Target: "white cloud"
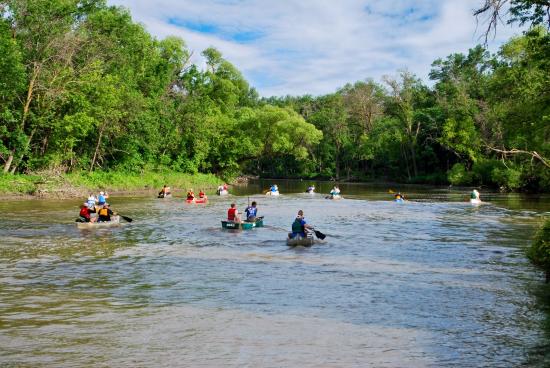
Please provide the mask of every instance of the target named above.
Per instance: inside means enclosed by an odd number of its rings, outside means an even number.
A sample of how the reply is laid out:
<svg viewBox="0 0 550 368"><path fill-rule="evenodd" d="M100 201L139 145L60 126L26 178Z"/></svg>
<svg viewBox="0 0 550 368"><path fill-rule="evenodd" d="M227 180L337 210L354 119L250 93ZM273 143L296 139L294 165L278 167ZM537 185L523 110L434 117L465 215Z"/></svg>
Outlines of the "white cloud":
<svg viewBox="0 0 550 368"><path fill-rule="evenodd" d="M482 0L398 0L388 1L366 0L283 0L277 1L253 0L108 0L111 5L121 5L130 9L135 20L143 23L152 34L160 38L170 35L179 35L194 52L196 62L201 62L197 55L210 45L218 48L264 96L277 95L323 94L332 92L346 83L369 78L379 80L382 75L395 73L399 69L406 68L426 80L432 61L455 52L464 52L479 43L484 24L477 25L472 13ZM491 41L491 49L495 49L518 29L500 26L497 39Z"/></svg>

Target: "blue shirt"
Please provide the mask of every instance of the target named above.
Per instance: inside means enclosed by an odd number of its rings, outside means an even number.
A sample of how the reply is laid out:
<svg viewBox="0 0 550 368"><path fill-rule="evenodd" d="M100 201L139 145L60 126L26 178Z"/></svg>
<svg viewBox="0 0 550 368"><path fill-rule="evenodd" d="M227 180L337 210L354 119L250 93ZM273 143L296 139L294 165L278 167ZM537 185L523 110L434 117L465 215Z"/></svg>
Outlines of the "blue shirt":
<svg viewBox="0 0 550 368"><path fill-rule="evenodd" d="M257 213L257 208L255 207L249 206L251 207L246 207L248 208L244 211L247 213L247 218L254 217L256 217Z"/></svg>

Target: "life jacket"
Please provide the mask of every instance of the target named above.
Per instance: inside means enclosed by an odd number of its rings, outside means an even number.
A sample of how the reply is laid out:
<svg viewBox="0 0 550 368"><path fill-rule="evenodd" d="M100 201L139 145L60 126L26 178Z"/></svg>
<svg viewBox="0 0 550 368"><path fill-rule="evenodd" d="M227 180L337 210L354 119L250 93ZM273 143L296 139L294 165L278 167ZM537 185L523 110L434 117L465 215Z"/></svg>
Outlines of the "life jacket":
<svg viewBox="0 0 550 368"><path fill-rule="evenodd" d="M199 198L204 198L205 194L205 193L201 191L200 193L199 191Z"/></svg>
<svg viewBox="0 0 550 368"><path fill-rule="evenodd" d="M194 197L195 197L193 192L188 192L187 195L187 199L190 200L194 199Z"/></svg>
<svg viewBox="0 0 550 368"><path fill-rule="evenodd" d="M89 217L90 219L90 213L88 208L85 207L80 210L79 216L81 216L88 219Z"/></svg>
<svg viewBox="0 0 550 368"><path fill-rule="evenodd" d="M292 226L292 232L295 233L303 233L304 231L304 227L302 224L302 219L300 218L296 218L293 223Z"/></svg>
<svg viewBox="0 0 550 368"><path fill-rule="evenodd" d="M476 193L472 191L470 195L471 199L477 199L477 197Z"/></svg>
<svg viewBox="0 0 550 368"><path fill-rule="evenodd" d="M104 217L108 217L109 215L109 209L107 208L102 208L98 211L98 215Z"/></svg>
<svg viewBox="0 0 550 368"><path fill-rule="evenodd" d="M400 194L396 194L395 197L396 201L397 200L403 199L401 195Z"/></svg>
<svg viewBox="0 0 550 368"><path fill-rule="evenodd" d="M99 204L103 204L107 201L106 200L105 196L101 195L99 195L98 198L98 202Z"/></svg>
<svg viewBox="0 0 550 368"><path fill-rule="evenodd" d="M257 208L255 207L249 207L246 209L247 215L247 217L255 217L257 214Z"/></svg>
<svg viewBox="0 0 550 368"><path fill-rule="evenodd" d="M235 219L235 217L237 209L235 208L230 208L228 211L228 220L230 221L234 221Z"/></svg>

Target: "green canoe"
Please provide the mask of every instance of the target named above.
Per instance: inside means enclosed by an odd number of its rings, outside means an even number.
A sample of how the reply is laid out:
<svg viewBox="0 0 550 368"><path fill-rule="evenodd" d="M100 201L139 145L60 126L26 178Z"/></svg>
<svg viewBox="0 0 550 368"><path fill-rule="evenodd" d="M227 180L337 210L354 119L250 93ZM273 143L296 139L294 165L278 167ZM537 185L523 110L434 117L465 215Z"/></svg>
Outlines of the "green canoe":
<svg viewBox="0 0 550 368"><path fill-rule="evenodd" d="M223 230L224 229L244 230L248 230L251 229L255 227L263 227L263 217L258 217L255 222L250 222L244 221L246 222L241 223L230 221L223 220L221 221Z"/></svg>

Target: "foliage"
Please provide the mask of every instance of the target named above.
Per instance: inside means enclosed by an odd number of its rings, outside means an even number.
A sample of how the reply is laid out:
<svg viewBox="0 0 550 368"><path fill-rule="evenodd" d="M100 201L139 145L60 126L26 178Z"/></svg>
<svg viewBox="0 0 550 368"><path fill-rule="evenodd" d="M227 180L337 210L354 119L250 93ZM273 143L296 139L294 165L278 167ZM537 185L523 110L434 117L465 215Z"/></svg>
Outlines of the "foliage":
<svg viewBox="0 0 550 368"><path fill-rule="evenodd" d="M257 92L219 50L211 47L202 52L206 68L190 63L192 53L181 38L170 36L160 40L151 36L142 25L133 21L128 9L107 5L105 0L4 0L0 8L0 158L4 172L16 174L52 170L78 176L85 172L102 182L112 178L126 186L127 177L113 174L122 172L132 174L167 170L191 174L212 174L231 178L241 173L277 177L331 178L337 180L389 180L499 186L503 190L550 191L550 129L550 36L545 28L536 27L508 42L494 56L481 46L434 61L430 75L432 88L404 69L392 77L385 77L382 84L369 79L347 84L333 93L320 96L290 96L259 99ZM519 22L542 23L535 2L511 0L513 15Z"/></svg>
<svg viewBox="0 0 550 368"><path fill-rule="evenodd" d="M527 250L527 255L531 262L545 271L546 275L546 282L550 282L550 219L546 219L546 220L538 231L531 245Z"/></svg>

